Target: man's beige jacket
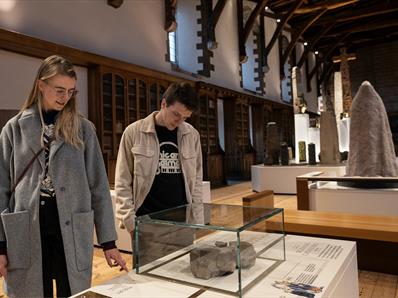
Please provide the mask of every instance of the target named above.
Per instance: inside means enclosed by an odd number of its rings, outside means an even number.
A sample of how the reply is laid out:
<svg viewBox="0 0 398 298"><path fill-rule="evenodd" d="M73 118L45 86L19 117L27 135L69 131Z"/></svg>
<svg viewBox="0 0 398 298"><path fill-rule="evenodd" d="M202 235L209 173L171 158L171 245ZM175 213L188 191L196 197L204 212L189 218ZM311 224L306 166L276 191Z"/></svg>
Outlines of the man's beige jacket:
<svg viewBox="0 0 398 298"><path fill-rule="evenodd" d="M145 118L134 123L128 126L125 130L122 137L117 158L115 178L116 208L116 216L120 222L119 226L126 229L130 232L134 230L136 212L144 201L151 188L158 167L160 148L155 128L155 117L156 111ZM180 162L185 184L186 196L188 203L202 203L202 156L200 140L200 136L197 130L190 124L184 122L178 127L177 138ZM175 187L170 184L170 188Z"/></svg>

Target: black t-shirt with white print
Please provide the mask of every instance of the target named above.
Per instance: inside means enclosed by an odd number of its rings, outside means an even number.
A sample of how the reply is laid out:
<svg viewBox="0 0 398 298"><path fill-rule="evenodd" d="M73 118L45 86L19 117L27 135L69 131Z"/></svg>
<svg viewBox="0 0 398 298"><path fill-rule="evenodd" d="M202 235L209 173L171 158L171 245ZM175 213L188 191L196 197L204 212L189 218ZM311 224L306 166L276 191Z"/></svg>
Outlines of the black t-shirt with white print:
<svg viewBox="0 0 398 298"><path fill-rule="evenodd" d="M180 163L177 139L177 128L173 130L168 130L166 127L155 125L155 127L160 147L160 153L158 166L154 181L150 190L144 202L137 211L136 214L138 216L178 206L182 205L187 203L184 182Z"/></svg>

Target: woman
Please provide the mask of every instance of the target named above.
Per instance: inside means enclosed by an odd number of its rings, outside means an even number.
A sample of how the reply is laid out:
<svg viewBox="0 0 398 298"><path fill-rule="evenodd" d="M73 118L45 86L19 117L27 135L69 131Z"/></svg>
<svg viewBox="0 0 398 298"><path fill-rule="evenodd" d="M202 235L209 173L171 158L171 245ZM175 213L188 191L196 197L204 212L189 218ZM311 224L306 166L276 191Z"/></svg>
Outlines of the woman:
<svg viewBox="0 0 398 298"><path fill-rule="evenodd" d="M1 213L0 234L0 273L5 279L8 296L38 296L53 297L53 279L56 280L57 296L69 296L90 287L92 268L94 222L99 243L103 246L105 256L110 266L118 266L127 271L126 265L115 245L116 236L109 186L99 146L93 125L78 114L76 106L76 81L77 77L72 64L61 56L49 56L41 65L29 97L24 104L20 112L5 125L0 136L0 209Z"/></svg>

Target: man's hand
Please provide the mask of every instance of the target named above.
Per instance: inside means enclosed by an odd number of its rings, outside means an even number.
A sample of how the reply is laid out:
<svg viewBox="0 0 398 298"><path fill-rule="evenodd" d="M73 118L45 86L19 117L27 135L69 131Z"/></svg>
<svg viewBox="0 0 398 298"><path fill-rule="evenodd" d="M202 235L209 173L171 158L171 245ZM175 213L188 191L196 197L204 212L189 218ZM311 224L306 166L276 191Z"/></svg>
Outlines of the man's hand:
<svg viewBox="0 0 398 298"><path fill-rule="evenodd" d="M0 277L4 277L6 280L7 276L7 267L8 263L7 256L5 255L0 255Z"/></svg>
<svg viewBox="0 0 398 298"><path fill-rule="evenodd" d="M111 249L104 251L104 254L108 264L110 267L121 266L120 271L124 270L127 272L129 271L126 265L126 263L125 261L120 254L120 253L117 248L112 248L114 249ZM113 260L113 264L112 262Z"/></svg>

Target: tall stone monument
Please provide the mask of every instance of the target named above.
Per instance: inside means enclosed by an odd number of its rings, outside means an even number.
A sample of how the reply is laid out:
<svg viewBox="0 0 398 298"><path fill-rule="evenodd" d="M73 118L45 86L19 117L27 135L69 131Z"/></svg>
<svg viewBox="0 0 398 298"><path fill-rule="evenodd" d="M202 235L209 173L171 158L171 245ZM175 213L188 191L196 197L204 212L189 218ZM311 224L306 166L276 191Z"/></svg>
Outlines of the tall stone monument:
<svg viewBox="0 0 398 298"><path fill-rule="evenodd" d="M391 131L386 111L383 102L381 98L370 83L365 80L360 87L353 101L351 110L350 140L348 161L346 169L347 176L355 176L374 177L378 176L389 177L394 177L398 176L398 168Z"/></svg>
<svg viewBox="0 0 398 298"><path fill-rule="evenodd" d="M321 149L320 156L320 162L323 164L336 164L340 162L340 156L338 140L337 126L334 108L333 98L334 94L333 89L333 85L329 79L329 82L324 83L322 90L323 90L323 99L325 103L325 111L321 113L320 122L320 145Z"/></svg>

